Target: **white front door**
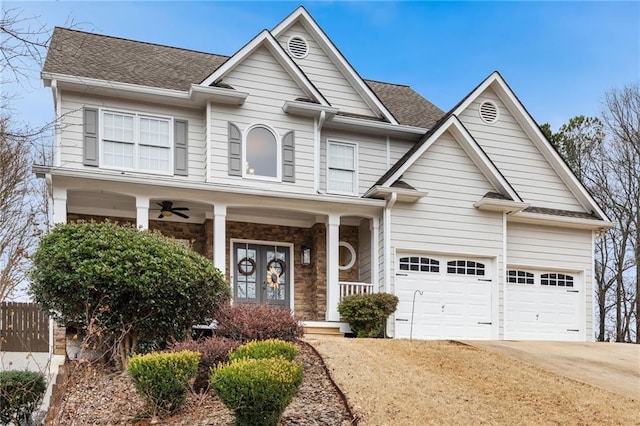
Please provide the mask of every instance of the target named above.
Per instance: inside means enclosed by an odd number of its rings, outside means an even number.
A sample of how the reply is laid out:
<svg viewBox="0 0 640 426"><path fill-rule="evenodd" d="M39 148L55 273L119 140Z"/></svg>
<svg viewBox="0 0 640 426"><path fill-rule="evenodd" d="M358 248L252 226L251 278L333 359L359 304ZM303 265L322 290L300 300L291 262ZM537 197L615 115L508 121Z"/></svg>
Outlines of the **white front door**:
<svg viewBox="0 0 640 426"><path fill-rule="evenodd" d="M474 259L452 256L436 256L412 254L402 254L397 257L395 281L396 294L400 300L395 317L395 336L399 338L436 339L490 339L492 334L492 313L491 306L493 273L491 259Z"/></svg>

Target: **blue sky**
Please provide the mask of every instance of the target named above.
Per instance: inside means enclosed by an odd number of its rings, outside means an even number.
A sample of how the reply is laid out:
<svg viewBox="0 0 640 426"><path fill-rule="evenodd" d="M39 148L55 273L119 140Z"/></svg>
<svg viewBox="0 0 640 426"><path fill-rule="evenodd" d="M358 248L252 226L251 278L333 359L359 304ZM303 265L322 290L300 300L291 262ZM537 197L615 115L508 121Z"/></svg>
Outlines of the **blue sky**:
<svg viewBox="0 0 640 426"><path fill-rule="evenodd" d="M248 2L5 2L5 8L23 8L23 17L38 16L39 22L49 27L74 25L75 29L220 54L231 55L264 28L271 29L302 3L363 78L411 85L414 89L443 109L447 111L494 70L499 70L539 124L549 121L555 128L575 115L597 115L605 92L640 79L640 2L634 2ZM44 89L35 72L31 86L17 87L6 85L3 90L20 93L13 106L22 121L36 124L45 122L52 117L52 99L49 89Z"/></svg>

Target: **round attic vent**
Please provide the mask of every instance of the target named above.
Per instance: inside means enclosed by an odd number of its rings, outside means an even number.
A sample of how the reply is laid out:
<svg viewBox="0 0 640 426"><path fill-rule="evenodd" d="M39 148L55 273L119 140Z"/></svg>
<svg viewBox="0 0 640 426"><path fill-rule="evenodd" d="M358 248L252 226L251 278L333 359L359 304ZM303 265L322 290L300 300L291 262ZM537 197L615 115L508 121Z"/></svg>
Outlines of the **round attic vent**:
<svg viewBox="0 0 640 426"><path fill-rule="evenodd" d="M305 58L308 53L308 45L305 39L299 36L294 36L289 39L287 46L289 53L294 57L300 59Z"/></svg>
<svg viewBox="0 0 640 426"><path fill-rule="evenodd" d="M479 108L479 114L483 121L490 124L494 123L498 120L499 112L498 108L494 102L488 101L484 101Z"/></svg>

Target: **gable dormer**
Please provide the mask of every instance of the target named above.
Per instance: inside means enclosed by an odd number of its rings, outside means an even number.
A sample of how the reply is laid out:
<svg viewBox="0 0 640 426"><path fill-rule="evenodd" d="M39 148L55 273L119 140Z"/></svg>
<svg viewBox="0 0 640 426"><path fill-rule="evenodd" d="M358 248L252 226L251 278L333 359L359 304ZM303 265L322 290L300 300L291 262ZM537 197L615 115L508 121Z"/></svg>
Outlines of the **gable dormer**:
<svg viewBox="0 0 640 426"><path fill-rule="evenodd" d="M390 123L397 124L397 120L382 103L376 95L358 74L309 14L305 8L301 6L274 28L271 32L286 52L304 72L313 83L323 94L333 107L338 108L342 114L371 118L382 119Z"/></svg>

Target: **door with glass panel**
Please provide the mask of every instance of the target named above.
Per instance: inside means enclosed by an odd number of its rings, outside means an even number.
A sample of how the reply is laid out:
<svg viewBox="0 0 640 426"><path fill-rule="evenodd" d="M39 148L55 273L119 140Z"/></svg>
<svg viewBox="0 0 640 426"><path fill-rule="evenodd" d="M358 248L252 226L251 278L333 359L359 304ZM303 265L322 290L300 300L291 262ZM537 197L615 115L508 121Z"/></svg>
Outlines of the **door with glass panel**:
<svg viewBox="0 0 640 426"><path fill-rule="evenodd" d="M235 267L233 291L234 301L241 303L280 305L284 307L289 307L289 290L290 274L289 247L273 245L265 245L245 243L233 243Z"/></svg>

